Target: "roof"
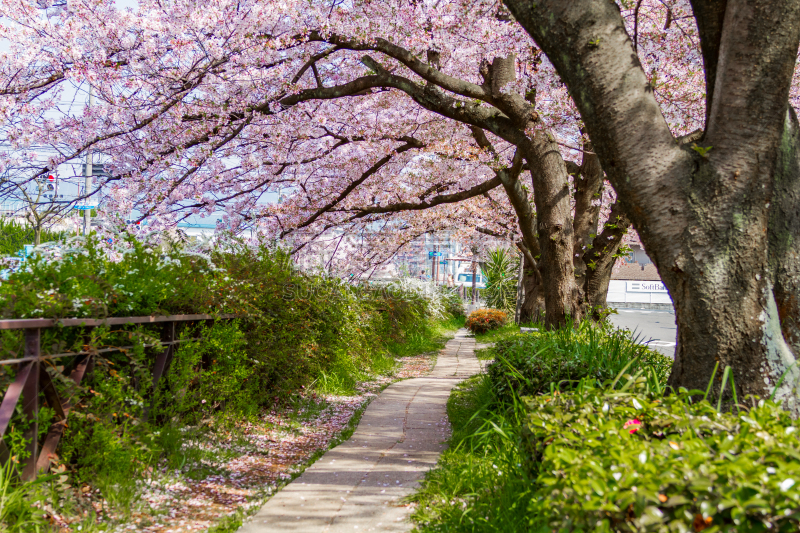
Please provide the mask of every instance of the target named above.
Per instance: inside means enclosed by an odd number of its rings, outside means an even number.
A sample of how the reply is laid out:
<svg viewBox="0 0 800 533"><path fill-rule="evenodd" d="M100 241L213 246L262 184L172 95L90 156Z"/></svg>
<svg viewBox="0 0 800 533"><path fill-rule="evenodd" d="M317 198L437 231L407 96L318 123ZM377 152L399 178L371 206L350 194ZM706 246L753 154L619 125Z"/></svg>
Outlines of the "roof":
<svg viewBox="0 0 800 533"><path fill-rule="evenodd" d="M647 281L660 281L660 277L654 264L650 263L646 265L642 265L638 263L621 263L612 271L611 279L618 280Z"/></svg>

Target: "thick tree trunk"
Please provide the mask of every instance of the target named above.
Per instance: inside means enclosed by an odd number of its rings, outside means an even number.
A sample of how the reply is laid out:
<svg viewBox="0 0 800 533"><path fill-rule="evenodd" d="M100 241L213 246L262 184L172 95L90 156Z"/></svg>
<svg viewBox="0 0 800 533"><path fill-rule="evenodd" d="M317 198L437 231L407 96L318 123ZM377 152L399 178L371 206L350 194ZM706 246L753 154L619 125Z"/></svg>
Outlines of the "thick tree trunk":
<svg viewBox="0 0 800 533"><path fill-rule="evenodd" d="M517 153L511 167L497 173L515 211L524 243L537 263L534 267L526 257L527 269L531 272L525 279L525 300L522 311L523 321L540 321L543 301L545 328L556 328L566 323L566 316L572 313L573 295L575 284L571 258L571 225L564 223L564 202L568 213L568 189L560 186L558 179L551 176L542 179L536 194L537 214L533 211L527 193L520 180L522 161ZM485 135L476 128L472 132L480 144L485 144ZM556 188L566 194L564 199L552 192ZM559 156L562 173L566 177L565 166ZM570 247L565 259L564 246ZM537 236L536 227L540 230ZM544 240L543 235L549 236Z"/></svg>
<svg viewBox="0 0 800 533"><path fill-rule="evenodd" d="M681 272L663 268L662 277L674 296L678 334L678 345L673 370L668 382L670 386L702 390L706 388L717 364L722 368L732 366L740 399L749 393L767 397L783 371L777 372L770 368L768 362L774 353L781 357L787 352L792 357L780 333L776 306L769 277L763 231L754 228L745 236L757 240L757 245L747 250L740 242L708 249L705 238L696 240L686 247L696 252L703 250L695 259L685 254ZM719 393L719 371L712 390Z"/></svg>
<svg viewBox="0 0 800 533"><path fill-rule="evenodd" d="M542 278L537 265L530 260L526 253L523 263L523 302L520 311L520 323L539 323L544 321L545 317L545 304Z"/></svg>
<svg viewBox="0 0 800 533"><path fill-rule="evenodd" d="M705 390L716 365L732 367L740 400L750 393L767 397L786 370L795 366L795 358L782 333L778 301L782 302L784 328L799 316L791 301L795 292L792 245L776 256L772 235L767 235L774 193L780 193L778 161L791 161L786 116L788 94L800 39L800 4L794 0L731 0L715 3L719 10L695 10L708 85L706 93L708 116L704 137L691 146L680 146L664 120L646 74L642 70L616 3L590 0L504 0L514 15L543 49L570 90L604 168L622 204L641 237L675 303L679 345L669 385ZM799 412L793 375L779 396L795 413ZM774 291L770 263L786 265L775 278L778 300ZM694 7L712 6L710 2L694 0ZM784 190L788 205L793 205L792 195ZM719 395L719 380L712 389Z"/></svg>
<svg viewBox="0 0 800 533"><path fill-rule="evenodd" d="M499 176L519 219L520 228L526 244L532 252L537 246L534 242L534 233L538 240L539 254L536 258L543 281L543 291L546 309L545 325L548 329L564 326L571 315L575 321L580 320L580 306L576 299L579 294L575 282L573 263L573 232L567 169L554 137L544 127L530 102L513 93L504 93L500 90L515 78L514 56L495 58L491 64L487 62L482 63L480 73L484 81L483 88L490 92L494 104L511 118L521 133L515 143L518 151L515 155L515 160L521 154L527 162L532 179L536 212L533 218L527 193L520 182L518 171ZM483 133L473 127L473 133L480 146L488 144ZM535 227L529 224L535 220Z"/></svg>
<svg viewBox="0 0 800 533"><path fill-rule="evenodd" d="M533 182L538 238L541 255L538 260L539 268L544 284L544 294L546 310L545 325L548 329L563 327L570 317L576 322L581 320L579 294L575 281L575 274L573 264L573 231L567 170L553 137L544 131L536 130L525 147L524 152L530 168Z"/></svg>

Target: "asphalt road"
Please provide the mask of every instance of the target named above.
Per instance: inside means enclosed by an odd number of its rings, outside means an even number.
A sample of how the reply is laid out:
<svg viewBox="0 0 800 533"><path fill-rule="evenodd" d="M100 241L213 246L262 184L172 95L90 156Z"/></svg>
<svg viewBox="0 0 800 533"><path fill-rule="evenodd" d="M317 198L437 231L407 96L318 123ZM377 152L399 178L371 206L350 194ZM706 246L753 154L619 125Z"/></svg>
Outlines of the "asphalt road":
<svg viewBox="0 0 800 533"><path fill-rule="evenodd" d="M618 309L618 314L612 314L609 319L617 328L630 330L639 338L639 342L644 343L670 357L674 357L677 333L674 314L670 311L630 309Z"/></svg>

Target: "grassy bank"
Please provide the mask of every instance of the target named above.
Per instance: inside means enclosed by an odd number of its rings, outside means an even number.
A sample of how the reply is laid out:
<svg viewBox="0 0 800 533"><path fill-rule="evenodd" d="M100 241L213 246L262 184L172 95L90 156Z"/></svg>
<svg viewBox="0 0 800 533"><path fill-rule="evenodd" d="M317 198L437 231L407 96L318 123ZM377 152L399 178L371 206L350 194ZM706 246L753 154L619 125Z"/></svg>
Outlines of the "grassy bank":
<svg viewBox="0 0 800 533"><path fill-rule="evenodd" d="M489 372L464 381L452 394L447 408L453 428L449 448L413 499L418 504L414 517L421 532L523 532L548 533L553 531L648 532L724 532L797 531L800 524L798 480L800 476L800 449L792 416L767 399L739 398L732 391L725 401L710 399L708 391L665 391L669 361L637 344L626 334L584 325L574 329L536 334L498 334ZM723 390L734 391L730 369L718 372Z"/></svg>
<svg viewBox="0 0 800 533"><path fill-rule="evenodd" d="M450 295L415 279L385 285L345 283L339 279L300 271L281 250L231 244L224 252L190 250L166 243L148 245L129 238L106 240L91 238L48 246L0 286L0 312L4 318L53 317L102 317L186 313L234 313L240 318L187 326L178 332L182 340L163 379L153 388L150 368L158 346L159 330L151 326L98 327L86 332L74 327L43 330L43 352L78 350L87 345L99 350L114 346L132 346L125 350L94 355L93 368L78 388L62 377L74 363L64 358L65 367L47 368L61 396L73 398L73 408L52 469L56 474L34 485L21 486L7 475L7 504L0 503L0 522L10 531L47 530L53 523L70 530L105 530L115 524L169 521L168 505L159 499L164 490L153 488L176 484L198 488L208 479L240 479L244 475L233 466L240 457L257 457L261 449L298 440L306 443L281 454L288 459L276 471L256 482L269 487L285 479L271 474L288 475L344 432L347 421L376 390L415 365L406 359L436 350L444 344L444 336L464 323L453 315L459 303ZM25 458L22 434L27 424L18 412L3 441L18 465ZM15 358L23 349L21 331L1 331L3 358ZM46 403L38 420L43 432L59 418ZM7 386L15 377L14 366L0 367L0 384ZM258 501L258 494L250 494L248 501Z"/></svg>

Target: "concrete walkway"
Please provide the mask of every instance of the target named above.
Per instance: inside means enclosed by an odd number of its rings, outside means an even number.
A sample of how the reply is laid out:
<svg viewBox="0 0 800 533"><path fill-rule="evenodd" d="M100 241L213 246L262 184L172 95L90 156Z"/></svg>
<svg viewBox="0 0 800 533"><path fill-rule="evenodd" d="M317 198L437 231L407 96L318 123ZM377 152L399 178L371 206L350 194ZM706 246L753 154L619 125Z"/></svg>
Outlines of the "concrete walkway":
<svg viewBox="0 0 800 533"><path fill-rule="evenodd" d="M480 366L474 354L475 341L462 328L439 355L436 365L430 376L405 380L389 386L369 405L352 437L327 453L269 500L253 518L240 529L240 533L327 533L372 531L389 532L407 532L413 528L408 519L410 510L398 501L415 491L426 472L435 466L448 435L446 404L451 390L459 381L480 371Z"/></svg>

